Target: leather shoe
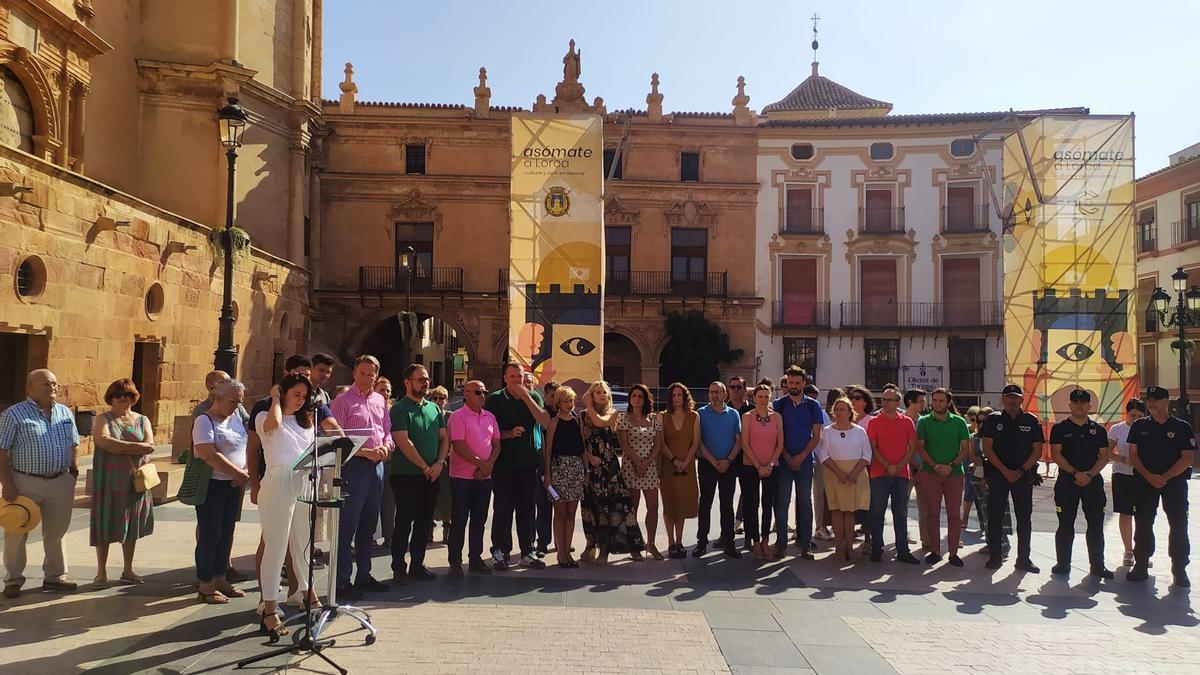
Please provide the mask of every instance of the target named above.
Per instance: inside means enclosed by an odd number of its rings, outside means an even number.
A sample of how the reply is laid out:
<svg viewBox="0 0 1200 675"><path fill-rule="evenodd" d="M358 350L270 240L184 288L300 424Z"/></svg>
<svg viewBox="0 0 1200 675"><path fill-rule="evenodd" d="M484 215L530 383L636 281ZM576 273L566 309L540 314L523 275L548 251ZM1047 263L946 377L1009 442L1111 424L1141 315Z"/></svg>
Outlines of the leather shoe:
<svg viewBox="0 0 1200 675"><path fill-rule="evenodd" d="M962 560L958 555L954 554L950 554L948 557L948 561L951 566L961 568L964 564Z"/></svg>
<svg viewBox="0 0 1200 675"><path fill-rule="evenodd" d="M470 560L468 567L469 571L473 574L486 575L492 575L492 568L482 561L483 560Z"/></svg>
<svg viewBox="0 0 1200 675"><path fill-rule="evenodd" d="M464 577L464 573L462 565L457 563L451 563L449 566L449 570L448 574L450 578L460 579Z"/></svg>
<svg viewBox="0 0 1200 675"><path fill-rule="evenodd" d="M1173 572L1173 585L1180 588L1190 588L1190 581L1184 569L1178 569Z"/></svg>
<svg viewBox="0 0 1200 675"><path fill-rule="evenodd" d="M436 579L437 575L433 572L423 565L410 565L408 577L420 581L432 581Z"/></svg>
<svg viewBox="0 0 1200 675"><path fill-rule="evenodd" d="M919 560L909 552L898 554L896 559L901 562L912 565L916 565L919 564Z"/></svg>
<svg viewBox="0 0 1200 675"><path fill-rule="evenodd" d="M1102 567L1093 567L1090 571L1090 575L1103 579L1114 579L1114 573L1106 568Z"/></svg>
<svg viewBox="0 0 1200 675"><path fill-rule="evenodd" d="M724 556L734 559L741 559L743 555L734 544L729 544L723 547Z"/></svg>
<svg viewBox="0 0 1200 675"><path fill-rule="evenodd" d="M985 567L990 570L995 570L1000 568L1002 560L1000 556L993 555L989 557L988 561L986 562Z"/></svg>
<svg viewBox="0 0 1200 675"><path fill-rule="evenodd" d="M1060 575L1064 576L1069 575L1070 571L1070 565L1062 563L1058 563L1051 568L1051 574L1056 575Z"/></svg>
<svg viewBox="0 0 1200 675"><path fill-rule="evenodd" d="M1015 568L1030 573L1040 573L1040 568L1033 564L1031 560L1027 559L1018 559L1015 564Z"/></svg>
<svg viewBox="0 0 1200 675"><path fill-rule="evenodd" d="M355 601L363 598L363 594L360 590L349 584L338 586L337 595L339 600Z"/></svg>
<svg viewBox="0 0 1200 675"><path fill-rule="evenodd" d="M1149 576L1148 571L1146 567L1142 565L1135 565L1126 575L1126 581L1137 582L1148 580Z"/></svg>
<svg viewBox="0 0 1200 675"><path fill-rule="evenodd" d="M45 581L42 586L42 591L48 591L71 592L77 590L77 584L74 582L60 580L58 581Z"/></svg>
<svg viewBox="0 0 1200 675"><path fill-rule="evenodd" d="M3 597L7 599L15 599L19 597L21 593L21 586L14 584L9 584L4 587L3 592Z"/></svg>
<svg viewBox="0 0 1200 675"><path fill-rule="evenodd" d="M387 592L391 588L386 584L382 583L373 577L369 576L355 584L356 588L364 592Z"/></svg>
<svg viewBox="0 0 1200 675"><path fill-rule="evenodd" d="M691 554L693 558L699 558L704 555L707 551L707 542L701 542L696 545Z"/></svg>

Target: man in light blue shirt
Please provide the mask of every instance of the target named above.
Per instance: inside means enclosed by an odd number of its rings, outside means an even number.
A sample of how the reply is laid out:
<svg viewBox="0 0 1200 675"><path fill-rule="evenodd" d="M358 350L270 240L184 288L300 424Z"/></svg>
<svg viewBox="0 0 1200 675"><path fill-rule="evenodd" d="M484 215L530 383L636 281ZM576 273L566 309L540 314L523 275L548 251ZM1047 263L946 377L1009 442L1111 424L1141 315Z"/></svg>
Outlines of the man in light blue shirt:
<svg viewBox="0 0 1200 675"><path fill-rule="evenodd" d="M713 500L719 490L719 501L721 534L719 545L729 558L742 558L734 542L734 514L733 501L738 472L734 467L741 448L741 416L738 411L726 405L727 392L724 383L716 381L708 386L709 404L698 409L701 428L701 439L697 472L700 492L697 544L692 553L693 557L701 557L707 550Z"/></svg>

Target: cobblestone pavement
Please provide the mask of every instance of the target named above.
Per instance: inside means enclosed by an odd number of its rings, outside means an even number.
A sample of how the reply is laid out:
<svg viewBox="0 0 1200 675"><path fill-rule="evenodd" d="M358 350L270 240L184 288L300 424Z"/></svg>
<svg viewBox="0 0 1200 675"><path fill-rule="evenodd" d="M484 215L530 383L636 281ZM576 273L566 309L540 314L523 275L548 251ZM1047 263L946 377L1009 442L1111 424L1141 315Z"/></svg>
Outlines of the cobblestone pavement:
<svg viewBox="0 0 1200 675"><path fill-rule="evenodd" d="M985 570L974 516L964 540L964 568L872 564L864 558L843 566L819 551L816 562L734 560L712 553L700 559L634 563L621 555L606 567L512 571L487 577L445 578L445 547L434 544L426 563L441 574L435 583L414 583L360 601L381 631L377 644L366 646L356 624L341 617L328 633L338 641L324 653L354 672L383 668L385 672L630 672L836 673L915 672L1194 672L1200 639L1196 592L1170 587L1165 518L1156 526L1160 543L1150 583L1124 582L1116 520L1110 516L1106 528L1108 564L1118 572L1117 580L1101 582L1087 576L1081 517L1073 572L1069 578L1052 577L1054 516L1049 483L1038 489L1033 550L1041 575L1017 574L1009 563L996 572ZM225 606L200 605L192 587L193 510L177 503L157 508L155 533L138 547L135 569L147 579L145 585L93 589L94 555L87 543L87 511L77 509L68 542L71 576L82 585L74 595L40 593L41 544L32 538L26 591L18 600L0 600L0 673L198 673L231 671L237 661L267 649L254 624L255 582L241 584L250 594ZM248 503L235 540L235 562L241 570L251 569L258 536L257 513ZM308 672L334 672L316 657L294 655L278 657L245 670L250 673L286 669ZM377 577L387 578L388 556L381 551L375 560ZM112 551L109 578L119 575L120 551ZM1192 503L1200 498L1200 479L1190 483ZM1191 536L1200 543L1200 525L1192 518Z"/></svg>

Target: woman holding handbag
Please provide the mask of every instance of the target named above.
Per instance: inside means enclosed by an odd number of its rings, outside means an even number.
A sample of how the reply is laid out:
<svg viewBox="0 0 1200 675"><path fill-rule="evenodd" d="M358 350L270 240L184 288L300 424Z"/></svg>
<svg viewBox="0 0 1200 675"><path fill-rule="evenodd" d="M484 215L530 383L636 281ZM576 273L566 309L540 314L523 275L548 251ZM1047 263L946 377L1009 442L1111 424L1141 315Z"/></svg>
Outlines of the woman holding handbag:
<svg viewBox="0 0 1200 675"><path fill-rule="evenodd" d="M196 491L197 537L195 552L196 575L199 582L199 599L208 604L227 604L230 598L246 596L244 592L232 586L224 577L232 545L234 527L244 489L249 480L246 464L247 431L237 412L244 399L244 385L235 379L216 384L213 393L216 399L208 410L195 419L192 433L193 451L197 459L207 465L205 485Z"/></svg>
<svg viewBox="0 0 1200 675"><path fill-rule="evenodd" d="M150 493L138 479L139 471L156 474L146 458L154 451L154 437L150 422L146 417L132 410L141 396L131 379L121 379L109 384L103 399L110 407L93 428L94 444L91 505L90 544L96 548L98 571L93 582L98 588L108 585L106 566L110 544L121 543L124 565L119 581L123 584L134 585L144 582L133 570L132 564L137 540L152 533L154 528L153 505Z"/></svg>
<svg viewBox="0 0 1200 675"><path fill-rule="evenodd" d="M284 377L271 391L270 405L267 411L258 413L254 423L262 442L266 468L258 496L259 513L263 540L265 544L261 568L260 589L262 600L258 610L260 629L275 637L288 634L277 614L281 569L286 554L290 551L292 566L298 582L297 596L306 597L310 608L321 607L316 594L308 588L309 568L309 532L311 505L298 502L308 478L308 472L294 470L293 465L311 446L315 439L313 388L308 377L292 374Z"/></svg>

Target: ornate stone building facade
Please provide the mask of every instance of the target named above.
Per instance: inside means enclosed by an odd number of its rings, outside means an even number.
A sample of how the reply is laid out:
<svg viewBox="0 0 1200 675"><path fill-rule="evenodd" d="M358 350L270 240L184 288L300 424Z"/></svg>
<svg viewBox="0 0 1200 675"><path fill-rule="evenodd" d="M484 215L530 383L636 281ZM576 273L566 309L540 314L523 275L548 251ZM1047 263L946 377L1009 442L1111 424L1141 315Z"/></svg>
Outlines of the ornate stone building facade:
<svg viewBox="0 0 1200 675"><path fill-rule="evenodd" d="M507 297L510 118L515 109L491 106L486 70L481 67L472 105L360 102L352 67L347 63L340 99L323 104L325 126L313 189L322 207L312 222L315 285L314 338L335 347L344 356L355 354L380 330L388 331L404 308L447 321L470 356L472 375L494 382L507 350ZM740 79L728 113L664 113L657 73L651 77L646 109L608 112L599 96L587 103L578 70L567 66L552 98L540 95L531 108L536 112L597 112L605 117L606 169L612 169L605 191L607 266L605 317L606 377L618 384L659 383L659 361L666 342L663 312L695 308L722 326L745 355L725 371L749 376L753 372L754 312L762 302L755 291L754 262L756 121ZM396 270L402 253L411 245L417 252L417 268L410 290ZM401 359L400 344L383 360Z"/></svg>

